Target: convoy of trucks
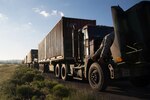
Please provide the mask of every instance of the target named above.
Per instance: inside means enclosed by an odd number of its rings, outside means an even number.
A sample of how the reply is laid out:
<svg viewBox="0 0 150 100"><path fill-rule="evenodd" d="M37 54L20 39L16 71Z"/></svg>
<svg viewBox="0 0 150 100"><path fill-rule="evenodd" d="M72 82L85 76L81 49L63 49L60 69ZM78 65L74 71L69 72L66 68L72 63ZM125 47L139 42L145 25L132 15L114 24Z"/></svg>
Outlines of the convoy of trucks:
<svg viewBox="0 0 150 100"><path fill-rule="evenodd" d="M101 91L105 90L110 80L113 80L122 78L126 78L130 80L135 86L141 87L148 86L150 81L150 52L149 54L150 48L150 41L149 43L150 35L150 1L143 1L124 11L121 7L117 6L112 6L111 8L114 27L108 26L102 26L96 25L96 20L92 20L71 18L63 17L56 25L38 45L38 68L45 72L49 71L54 73L56 77L65 80L70 80L73 78L84 80L88 80L91 87L95 90ZM106 61L102 63L98 61L93 61L90 56L93 55L99 47L104 36L113 31L114 31L115 35L114 41L110 49L112 54L112 56L104 60ZM35 58L37 59L37 55ZM29 62L32 63L34 62Z"/></svg>

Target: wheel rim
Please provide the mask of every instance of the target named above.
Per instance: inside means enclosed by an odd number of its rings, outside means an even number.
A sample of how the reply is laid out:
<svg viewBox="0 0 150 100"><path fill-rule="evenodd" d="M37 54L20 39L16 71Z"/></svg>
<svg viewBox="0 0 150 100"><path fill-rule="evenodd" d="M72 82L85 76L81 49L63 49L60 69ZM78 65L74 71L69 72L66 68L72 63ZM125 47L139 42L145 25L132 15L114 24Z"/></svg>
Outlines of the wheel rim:
<svg viewBox="0 0 150 100"><path fill-rule="evenodd" d="M91 72L90 76L90 80L93 86L95 87L99 84L100 80L100 76L97 69L93 69Z"/></svg>

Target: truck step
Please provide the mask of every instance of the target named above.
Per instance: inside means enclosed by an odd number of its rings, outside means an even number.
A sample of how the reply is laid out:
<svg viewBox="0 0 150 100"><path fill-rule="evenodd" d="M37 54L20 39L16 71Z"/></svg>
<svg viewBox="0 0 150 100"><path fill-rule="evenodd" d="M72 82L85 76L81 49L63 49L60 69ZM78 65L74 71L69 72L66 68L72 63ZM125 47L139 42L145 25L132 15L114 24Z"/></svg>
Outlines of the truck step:
<svg viewBox="0 0 150 100"><path fill-rule="evenodd" d="M73 77L73 79L78 80L82 80L82 78L77 77Z"/></svg>
<svg viewBox="0 0 150 100"><path fill-rule="evenodd" d="M72 74L68 74L68 76L74 76Z"/></svg>

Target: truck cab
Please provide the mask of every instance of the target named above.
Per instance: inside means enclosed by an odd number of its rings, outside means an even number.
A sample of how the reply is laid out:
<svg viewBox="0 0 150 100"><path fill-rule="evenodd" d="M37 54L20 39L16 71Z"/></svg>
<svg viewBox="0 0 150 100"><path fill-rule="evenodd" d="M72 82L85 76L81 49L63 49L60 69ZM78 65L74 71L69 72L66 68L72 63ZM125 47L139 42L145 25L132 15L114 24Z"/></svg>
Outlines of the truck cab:
<svg viewBox="0 0 150 100"><path fill-rule="evenodd" d="M87 25L77 31L73 31L73 38L72 36L73 42L73 50L77 51L73 53L80 54L82 54L79 56L75 58L81 58L81 59L77 59L77 63L78 62L73 68L73 73L77 73L74 75L73 76L82 78L84 80L88 80L92 88L98 90L104 90L108 84L104 83L103 78L100 77L104 74L102 73L109 74L109 72L108 68L104 67L100 67L101 63L100 65L99 61L93 61L91 58L91 57L97 50L99 48L102 41L105 36L110 33L114 31L114 28L110 26L94 25ZM108 76L110 75L106 75L106 77ZM76 48L77 50L74 49ZM81 60L81 62L79 61ZM103 82L101 82L102 80ZM101 68L103 69L100 69ZM105 85L102 85L103 84Z"/></svg>

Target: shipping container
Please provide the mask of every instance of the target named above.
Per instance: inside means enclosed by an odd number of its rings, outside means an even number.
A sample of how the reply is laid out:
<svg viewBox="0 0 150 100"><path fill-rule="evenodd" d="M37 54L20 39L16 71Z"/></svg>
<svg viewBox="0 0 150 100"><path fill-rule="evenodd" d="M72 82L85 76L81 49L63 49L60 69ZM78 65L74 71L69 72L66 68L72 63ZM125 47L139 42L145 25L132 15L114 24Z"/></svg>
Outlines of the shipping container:
<svg viewBox="0 0 150 100"><path fill-rule="evenodd" d="M54 59L54 60L59 59L74 59L73 57L72 50L73 52L72 47L72 32L74 27L77 30L81 28L86 25L96 25L96 20L92 20L82 19L72 18L62 17L62 18L48 34L44 39L45 40L41 41L38 47L39 51L39 62L44 62Z"/></svg>
<svg viewBox="0 0 150 100"><path fill-rule="evenodd" d="M38 60L45 61L46 59L46 38L44 38L40 43L38 46Z"/></svg>

